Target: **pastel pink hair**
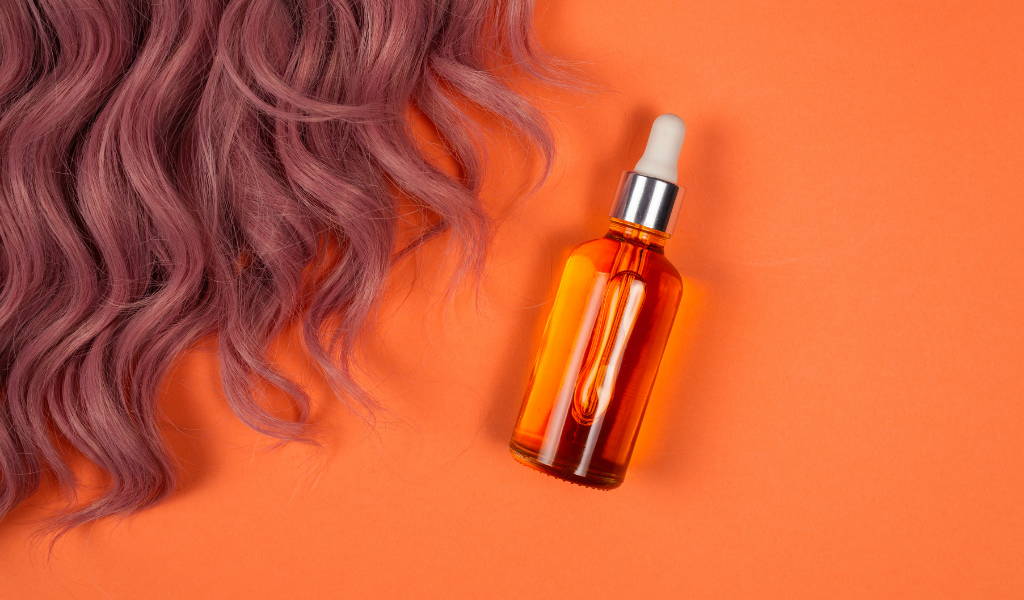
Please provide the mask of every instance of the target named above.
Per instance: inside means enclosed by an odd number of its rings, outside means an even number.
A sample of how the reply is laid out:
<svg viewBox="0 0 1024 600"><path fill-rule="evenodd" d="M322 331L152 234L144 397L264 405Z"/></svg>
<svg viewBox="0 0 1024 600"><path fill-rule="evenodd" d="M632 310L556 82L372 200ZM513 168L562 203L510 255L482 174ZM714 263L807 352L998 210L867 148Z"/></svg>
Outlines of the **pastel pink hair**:
<svg viewBox="0 0 1024 600"><path fill-rule="evenodd" d="M172 491L176 482L155 406L158 389L174 358L204 336L217 335L223 393L237 417L260 432L286 440L303 436L311 402L303 388L283 375L267 357L266 346L290 324L299 321L305 348L343 398L371 404L350 376L349 357L395 257L446 231L469 265L479 264L489 223L480 199L481 163L477 127L461 107L472 105L498 116L533 141L546 161L552 151L547 129L537 112L494 73L497 65L545 78L550 74L532 44L530 0L8 0L0 3L0 518L51 477L65 492L77 489L67 451L80 453L110 476L106 492L58 515L60 528L150 506ZM409 111L417 111L430 122L459 169L450 177L424 156L410 128ZM430 217L410 246L398 247L399 195ZM294 404L294 420L271 414L253 391L268 384L284 392Z"/></svg>

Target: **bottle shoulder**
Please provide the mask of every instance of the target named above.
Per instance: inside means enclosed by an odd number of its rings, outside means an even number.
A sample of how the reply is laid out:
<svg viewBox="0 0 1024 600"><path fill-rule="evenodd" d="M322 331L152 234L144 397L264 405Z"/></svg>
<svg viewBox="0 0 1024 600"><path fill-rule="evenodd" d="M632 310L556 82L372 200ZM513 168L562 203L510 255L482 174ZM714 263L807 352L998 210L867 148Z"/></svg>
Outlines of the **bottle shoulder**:
<svg viewBox="0 0 1024 600"><path fill-rule="evenodd" d="M658 260L660 268L664 271L666 275L673 279L681 282L682 278L678 270L665 254L659 254L659 260Z"/></svg>
<svg viewBox="0 0 1024 600"><path fill-rule="evenodd" d="M570 256L578 256L586 258L597 258L609 251L613 251L616 244L604 237L588 240L576 245L571 251Z"/></svg>
<svg viewBox="0 0 1024 600"><path fill-rule="evenodd" d="M576 246L571 252L569 260L575 263L584 263L594 270L607 272L611 269L617 255L624 246L629 246L639 251L645 251L644 270L646 274L653 276L663 276L676 281L682 281L677 269L659 248L646 247L642 245L607 237L603 237L586 241Z"/></svg>

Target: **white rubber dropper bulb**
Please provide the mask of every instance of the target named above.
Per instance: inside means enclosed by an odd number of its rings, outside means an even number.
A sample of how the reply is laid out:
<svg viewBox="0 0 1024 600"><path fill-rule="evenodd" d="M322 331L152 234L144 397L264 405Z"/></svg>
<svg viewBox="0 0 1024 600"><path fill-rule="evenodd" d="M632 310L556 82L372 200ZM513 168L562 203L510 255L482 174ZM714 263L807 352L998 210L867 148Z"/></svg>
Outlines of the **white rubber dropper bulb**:
<svg viewBox="0 0 1024 600"><path fill-rule="evenodd" d="M672 114L663 114L654 119L645 151L633 170L642 175L659 179L673 183L677 183L678 177L678 160L685 136L685 122L677 116Z"/></svg>

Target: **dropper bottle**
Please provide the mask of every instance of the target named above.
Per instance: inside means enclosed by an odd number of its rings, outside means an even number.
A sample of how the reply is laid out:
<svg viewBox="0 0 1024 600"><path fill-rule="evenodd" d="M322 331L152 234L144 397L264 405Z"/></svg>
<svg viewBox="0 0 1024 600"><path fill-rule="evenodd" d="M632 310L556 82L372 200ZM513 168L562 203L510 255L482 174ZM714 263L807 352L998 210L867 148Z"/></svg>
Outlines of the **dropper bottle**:
<svg viewBox="0 0 1024 600"><path fill-rule="evenodd" d="M633 170L625 173L612 206L609 229L603 237L579 245L568 258L546 326L531 378L510 444L514 458L529 466L574 483L606 489L619 486L624 477L682 293L682 279L664 255L663 246L671 235L682 191L677 184L677 164L686 129L681 118L667 113L654 120L646 149Z"/></svg>

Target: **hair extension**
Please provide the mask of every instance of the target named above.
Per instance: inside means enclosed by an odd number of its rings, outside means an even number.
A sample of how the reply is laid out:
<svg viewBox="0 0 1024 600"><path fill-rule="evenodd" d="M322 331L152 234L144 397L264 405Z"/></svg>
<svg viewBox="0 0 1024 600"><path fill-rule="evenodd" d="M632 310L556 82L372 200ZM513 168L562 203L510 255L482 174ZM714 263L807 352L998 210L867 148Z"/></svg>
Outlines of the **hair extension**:
<svg viewBox="0 0 1024 600"><path fill-rule="evenodd" d="M542 79L551 74L531 41L531 2L527 0L6 0L0 11L0 517L38 489L44 476L72 495L77 485L67 452L83 455L110 478L104 493L57 515L62 528L150 506L175 489L174 468L161 437L155 397L172 361L201 338L216 335L223 394L241 421L267 435L287 440L303 437L311 398L272 364L266 346L291 323L299 323L303 345L341 397L372 406L350 374L350 354L395 258L446 231L469 267L480 264L489 222L479 197L482 166L477 127L465 113L467 104L499 117L534 143L548 162L552 146L542 117L498 76L496 66L509 66ZM410 112L417 112L431 124L458 168L453 176L427 159L411 129ZM400 199L430 218L407 247L399 247ZM256 390L269 385L290 397L295 415L283 418L266 407Z"/></svg>

